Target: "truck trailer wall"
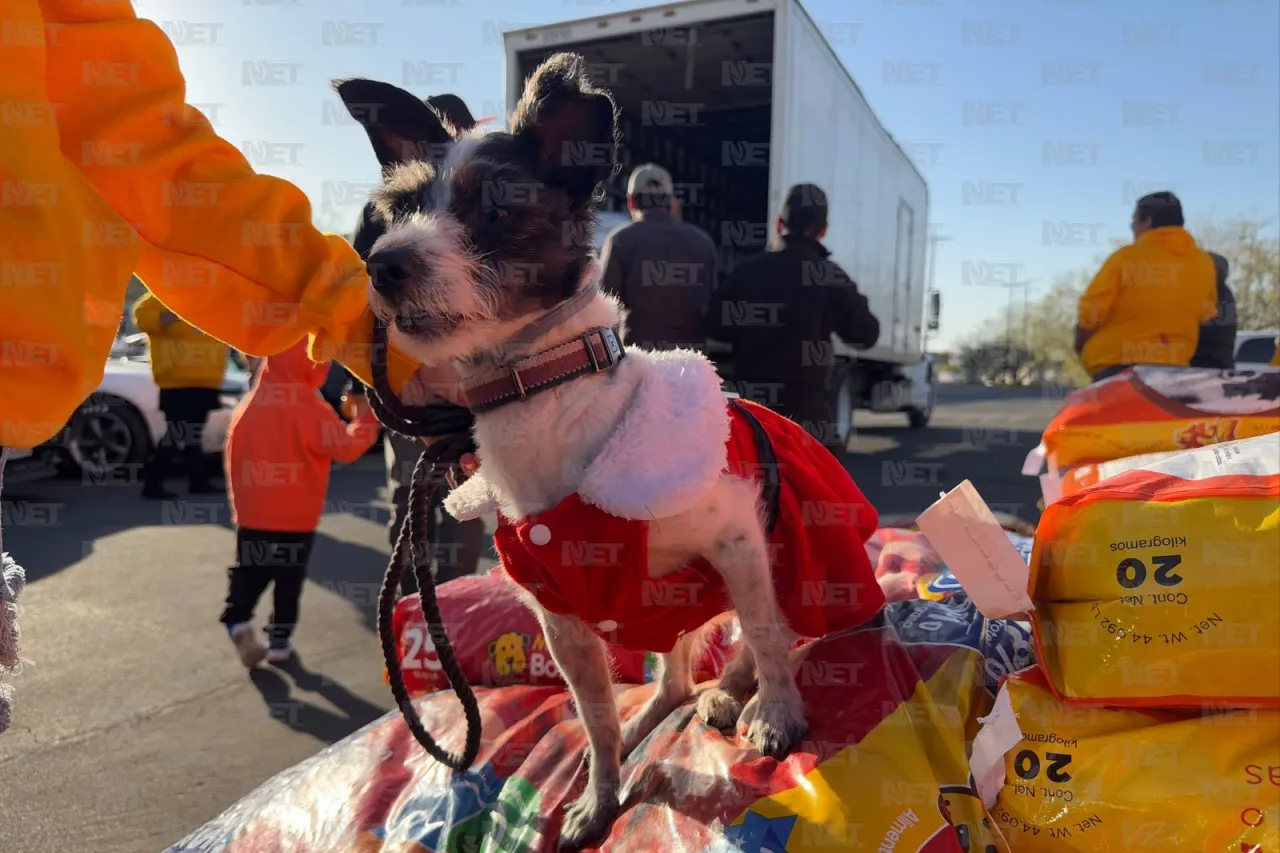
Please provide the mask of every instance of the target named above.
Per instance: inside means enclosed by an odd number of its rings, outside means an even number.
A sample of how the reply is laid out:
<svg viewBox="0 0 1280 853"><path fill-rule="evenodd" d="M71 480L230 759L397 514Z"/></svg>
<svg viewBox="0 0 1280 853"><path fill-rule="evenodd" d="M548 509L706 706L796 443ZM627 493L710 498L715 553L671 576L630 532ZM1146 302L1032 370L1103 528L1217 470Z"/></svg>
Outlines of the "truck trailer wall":
<svg viewBox="0 0 1280 853"><path fill-rule="evenodd" d="M789 186L803 182L814 183L826 191L831 214L826 243L836 261L855 279L881 323L881 337L876 346L859 357L902 364L918 362L923 354L925 259L927 241L928 197L925 183L905 153L882 126L821 32L796 0L780 1L776 15L773 143L771 153L771 210L776 211Z"/></svg>

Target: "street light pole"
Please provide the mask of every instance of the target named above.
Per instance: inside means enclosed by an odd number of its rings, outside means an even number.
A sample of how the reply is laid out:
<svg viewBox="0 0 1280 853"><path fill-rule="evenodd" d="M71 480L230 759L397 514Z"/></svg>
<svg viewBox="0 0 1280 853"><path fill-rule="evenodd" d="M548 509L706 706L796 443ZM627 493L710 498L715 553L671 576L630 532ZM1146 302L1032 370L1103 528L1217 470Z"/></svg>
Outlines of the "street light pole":
<svg viewBox="0 0 1280 853"><path fill-rule="evenodd" d="M1015 289L1021 287L1024 292L1024 325L1026 321L1030 285L1034 283L1039 279L1033 279L1022 281L1014 281L1005 285L1009 291L1009 299L1007 308L1005 353L1006 357L1006 372L1009 384L1013 385L1016 381L1016 370L1013 365L1013 320L1015 293Z"/></svg>

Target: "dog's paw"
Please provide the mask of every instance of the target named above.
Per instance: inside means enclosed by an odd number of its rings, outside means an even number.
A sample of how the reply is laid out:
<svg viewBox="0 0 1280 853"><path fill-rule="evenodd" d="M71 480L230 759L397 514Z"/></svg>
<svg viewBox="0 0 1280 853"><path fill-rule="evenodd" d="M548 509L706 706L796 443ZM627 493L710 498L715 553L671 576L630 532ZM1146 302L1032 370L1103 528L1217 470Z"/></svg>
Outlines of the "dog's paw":
<svg viewBox="0 0 1280 853"><path fill-rule="evenodd" d="M734 727L743 711L742 704L725 690L718 687L704 691L699 697L696 712L699 718L710 727L718 729L730 729Z"/></svg>
<svg viewBox="0 0 1280 853"><path fill-rule="evenodd" d="M603 838L620 812L617 786L589 786L579 798L567 807L563 819L558 847L559 851L576 851Z"/></svg>
<svg viewBox="0 0 1280 853"><path fill-rule="evenodd" d="M804 714L802 699L797 695L789 699L762 702L759 693L747 703L738 721L738 729L740 734L745 730L746 739L764 755L777 758L784 757L806 732L808 727Z"/></svg>

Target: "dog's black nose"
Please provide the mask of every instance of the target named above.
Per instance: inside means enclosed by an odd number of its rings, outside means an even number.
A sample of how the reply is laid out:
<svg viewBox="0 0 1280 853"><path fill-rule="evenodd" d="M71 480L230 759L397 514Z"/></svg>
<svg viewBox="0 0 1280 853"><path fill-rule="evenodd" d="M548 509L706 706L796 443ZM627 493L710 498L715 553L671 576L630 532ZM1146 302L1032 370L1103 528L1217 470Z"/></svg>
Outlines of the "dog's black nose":
<svg viewBox="0 0 1280 853"><path fill-rule="evenodd" d="M367 267L375 291L384 297L391 298L397 295L402 290L409 278L414 259L413 252L402 248L389 248L370 255L367 261Z"/></svg>

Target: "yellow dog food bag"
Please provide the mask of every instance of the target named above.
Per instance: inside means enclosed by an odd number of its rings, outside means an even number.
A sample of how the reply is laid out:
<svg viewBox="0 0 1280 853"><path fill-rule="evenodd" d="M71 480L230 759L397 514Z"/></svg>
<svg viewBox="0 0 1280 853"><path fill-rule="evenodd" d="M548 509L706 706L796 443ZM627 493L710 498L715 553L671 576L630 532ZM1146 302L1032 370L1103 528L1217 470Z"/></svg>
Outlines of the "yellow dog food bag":
<svg viewBox="0 0 1280 853"><path fill-rule="evenodd" d="M1171 707L1234 704L1280 706L1280 433L1194 450L1117 475L1048 505L1039 525L1030 563L1029 593L1035 605L1032 615L1039 660L1056 695L1068 701L1130 707Z"/></svg>
<svg viewBox="0 0 1280 853"><path fill-rule="evenodd" d="M1268 853L1280 849L1280 711L1240 710L1186 713L1083 707L1061 703L1045 683L1043 673L1033 667L1005 679L993 711L975 740L973 771L994 823L1015 853L1102 853L1106 851L1159 851L1163 853Z"/></svg>

